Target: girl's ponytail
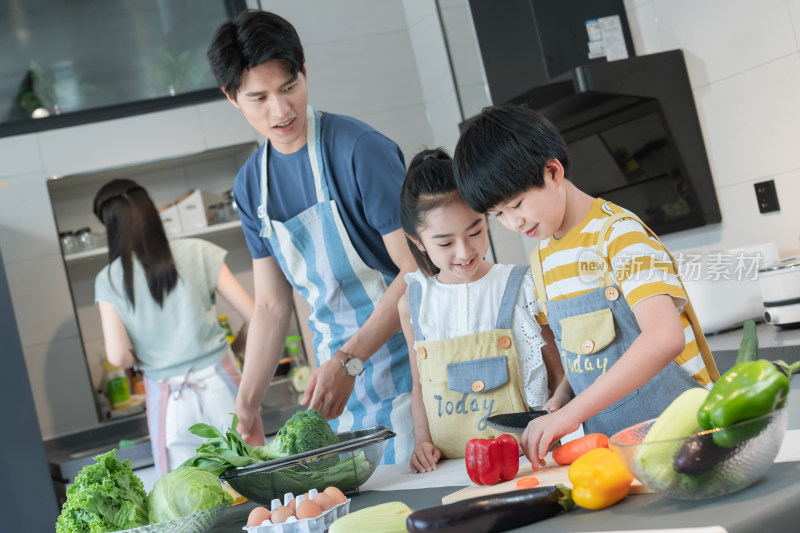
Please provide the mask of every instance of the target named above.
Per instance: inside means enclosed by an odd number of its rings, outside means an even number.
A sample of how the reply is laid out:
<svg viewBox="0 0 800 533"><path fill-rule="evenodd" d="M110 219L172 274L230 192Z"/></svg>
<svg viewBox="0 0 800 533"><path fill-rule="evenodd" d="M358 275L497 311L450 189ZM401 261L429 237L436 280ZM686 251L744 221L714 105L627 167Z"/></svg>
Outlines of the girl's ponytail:
<svg viewBox="0 0 800 533"><path fill-rule="evenodd" d="M401 221L408 245L413 256L421 271L428 276L436 275L439 271L427 255L416 243L420 241L419 232L424 227L426 212L451 202L458 197L451 156L442 148L422 150L411 160L401 192L400 205Z"/></svg>

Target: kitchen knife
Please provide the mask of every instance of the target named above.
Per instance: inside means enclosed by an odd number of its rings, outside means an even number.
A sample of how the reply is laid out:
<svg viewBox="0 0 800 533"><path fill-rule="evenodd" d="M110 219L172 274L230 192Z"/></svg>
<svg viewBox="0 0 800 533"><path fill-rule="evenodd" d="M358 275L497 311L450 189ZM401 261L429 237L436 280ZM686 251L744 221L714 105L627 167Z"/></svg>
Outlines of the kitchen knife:
<svg viewBox="0 0 800 533"><path fill-rule="evenodd" d="M486 418L487 424L493 428L508 433L523 433L529 422L534 419L550 413L547 411L536 410L523 412L494 415Z"/></svg>

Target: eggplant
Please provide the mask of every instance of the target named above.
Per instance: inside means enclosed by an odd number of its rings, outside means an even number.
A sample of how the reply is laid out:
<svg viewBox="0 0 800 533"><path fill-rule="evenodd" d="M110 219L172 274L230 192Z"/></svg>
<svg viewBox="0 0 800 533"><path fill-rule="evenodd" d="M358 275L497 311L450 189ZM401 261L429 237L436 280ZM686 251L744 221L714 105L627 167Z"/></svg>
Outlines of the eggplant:
<svg viewBox="0 0 800 533"><path fill-rule="evenodd" d="M467 499L445 505L415 511L409 515L406 522L407 530L411 533L423 533L435 531L439 533L488 533L505 531L543 520L574 508L570 489L562 484L557 486L542 486L529 489L516 490L511 492Z"/></svg>
<svg viewBox="0 0 800 533"><path fill-rule="evenodd" d="M676 472L689 475L698 475L710 471L723 461L729 457L736 451L736 447L730 448L722 447L716 444L713 438L713 432L710 433L697 435L683 444L675 456L673 465Z"/></svg>

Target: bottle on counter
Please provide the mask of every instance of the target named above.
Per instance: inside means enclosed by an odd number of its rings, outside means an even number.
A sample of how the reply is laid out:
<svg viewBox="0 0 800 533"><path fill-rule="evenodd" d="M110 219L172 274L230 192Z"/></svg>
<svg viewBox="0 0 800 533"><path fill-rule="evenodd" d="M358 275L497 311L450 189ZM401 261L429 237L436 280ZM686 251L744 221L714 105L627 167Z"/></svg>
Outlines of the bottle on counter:
<svg viewBox="0 0 800 533"><path fill-rule="evenodd" d="M229 324L227 315L219 315L218 318L218 322L225 332L225 335L229 345L232 345L235 339L230 324ZM243 368L243 361L241 357L234 352L234 359L236 363L240 370Z"/></svg>
<svg viewBox="0 0 800 533"><path fill-rule="evenodd" d="M300 356L300 348L302 341L301 336L290 336L286 338L285 345L286 354L288 355L291 369L290 374L291 384L298 393L304 392L307 386L311 373L311 369L303 360Z"/></svg>
<svg viewBox="0 0 800 533"><path fill-rule="evenodd" d="M138 395L144 395L146 394L144 382L144 375L142 371L135 365L131 371L131 375L130 377L132 393Z"/></svg>
<svg viewBox="0 0 800 533"><path fill-rule="evenodd" d="M232 329L228 321L227 315L219 315L218 318L218 322L225 332L225 335L228 342L230 344L234 343L235 338L232 332Z"/></svg>
<svg viewBox="0 0 800 533"><path fill-rule="evenodd" d="M104 362L104 369L107 385L109 398L112 409L122 409L128 407L131 403L130 388L126 372L122 369L113 365L106 359Z"/></svg>

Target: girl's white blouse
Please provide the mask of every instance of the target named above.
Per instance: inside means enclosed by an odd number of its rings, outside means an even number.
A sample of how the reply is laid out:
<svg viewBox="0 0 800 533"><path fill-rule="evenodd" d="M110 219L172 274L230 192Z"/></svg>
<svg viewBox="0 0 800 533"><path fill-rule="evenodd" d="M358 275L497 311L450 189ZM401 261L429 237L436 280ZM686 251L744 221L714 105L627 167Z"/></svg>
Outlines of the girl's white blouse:
<svg viewBox="0 0 800 533"><path fill-rule="evenodd" d="M427 277L419 270L405 275L406 282L418 281L422 288L419 323L426 340L437 340L454 338L495 329L501 302L513 265L493 265L487 274L477 281L459 284L442 284L434 277ZM546 403L548 396L547 374L540 349L546 344L541 334L541 326L536 322L537 305L533 280L529 268L518 291L512 317L512 332L519 359L526 401L531 408L540 408Z"/></svg>

